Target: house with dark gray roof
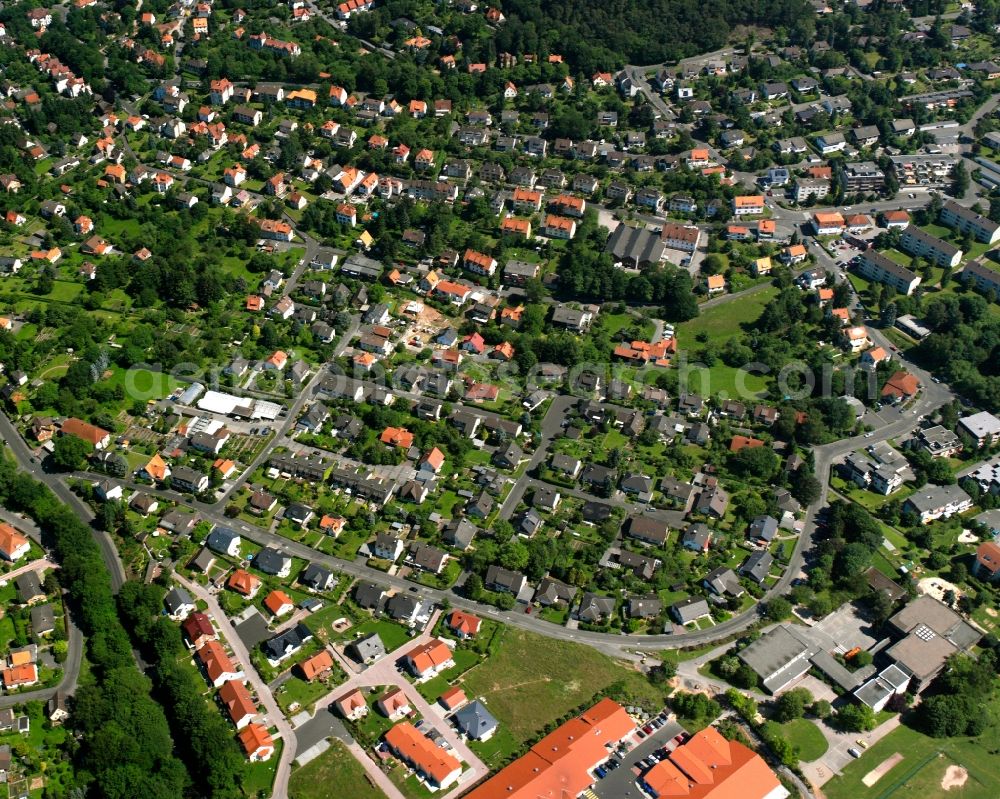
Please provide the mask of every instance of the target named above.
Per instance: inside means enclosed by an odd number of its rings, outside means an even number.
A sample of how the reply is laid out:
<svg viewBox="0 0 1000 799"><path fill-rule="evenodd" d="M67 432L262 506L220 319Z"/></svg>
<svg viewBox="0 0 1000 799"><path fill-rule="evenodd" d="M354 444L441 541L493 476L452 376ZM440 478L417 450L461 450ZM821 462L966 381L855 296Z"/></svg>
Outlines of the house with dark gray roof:
<svg viewBox="0 0 1000 799"><path fill-rule="evenodd" d="M442 540L447 544L462 550L468 549L479 529L465 518L451 520L447 523L442 531Z"/></svg>
<svg viewBox="0 0 1000 799"><path fill-rule="evenodd" d="M484 582L486 589L518 595L524 588L527 583L527 578L522 573L508 570L494 564L489 566Z"/></svg>
<svg viewBox="0 0 1000 799"><path fill-rule="evenodd" d="M665 543L669 533L669 527L666 522L647 515L637 515L631 517L628 523L628 536L647 543L661 546Z"/></svg>
<svg viewBox="0 0 1000 799"><path fill-rule="evenodd" d="M628 267L637 269L647 266L659 264L664 258L666 246L661 240L660 235L652 232L642 227L633 227L623 224L617 227L610 237L605 247L605 252L609 253L615 260Z"/></svg>
<svg viewBox="0 0 1000 799"><path fill-rule="evenodd" d="M208 548L216 552L234 557L238 556L241 542L241 538L237 532L227 527L216 526L209 535L206 541Z"/></svg>
<svg viewBox="0 0 1000 799"><path fill-rule="evenodd" d="M693 523L687 527L681 537L681 544L686 549L697 552L704 552L708 551L713 535L712 531L703 523Z"/></svg>
<svg viewBox="0 0 1000 799"><path fill-rule="evenodd" d="M614 615L616 603L615 598L598 595L588 591L583 597L580 606L577 611L577 618L581 621L593 624L599 624L608 620Z"/></svg>
<svg viewBox="0 0 1000 799"><path fill-rule="evenodd" d="M188 614L195 610L195 604L190 594L183 587L174 587L164 596L164 604L170 617L176 620L180 620L186 618Z"/></svg>
<svg viewBox="0 0 1000 799"><path fill-rule="evenodd" d="M427 608L418 600L408 593L397 593L390 598L385 606L385 611L391 618L409 625L414 625L428 613Z"/></svg>
<svg viewBox="0 0 1000 799"><path fill-rule="evenodd" d="M290 573L292 562L291 556L272 547L263 547L253 559L253 566L266 574L283 578L288 577Z"/></svg>
<svg viewBox="0 0 1000 799"><path fill-rule="evenodd" d="M385 595L385 589L373 582L367 581L362 581L356 587L354 593L354 601L361 607L367 609L377 609Z"/></svg>
<svg viewBox="0 0 1000 799"><path fill-rule="evenodd" d="M310 563L306 567L299 575L298 580L300 583L316 591L329 591L336 584L336 580L331 570L316 563Z"/></svg>
<svg viewBox="0 0 1000 799"><path fill-rule="evenodd" d="M649 580L654 576L656 570L661 564L660 560L643 555L635 553L622 549L617 555L617 562L623 568L631 570L637 578Z"/></svg>
<svg viewBox="0 0 1000 799"><path fill-rule="evenodd" d="M559 491L546 486L537 486L534 490L531 501L532 507L552 511L556 510L561 500L561 496Z"/></svg>
<svg viewBox="0 0 1000 799"><path fill-rule="evenodd" d="M715 594L719 596L723 596L727 595L735 597L742 596L745 592L739 581L738 577L732 569L725 567L718 567L710 572L703 580L703 585Z"/></svg>
<svg viewBox="0 0 1000 799"><path fill-rule="evenodd" d="M654 595L643 597L633 597L628 600L627 611L629 618L636 618L647 619L659 617L663 610L663 602L658 596Z"/></svg>
<svg viewBox="0 0 1000 799"><path fill-rule="evenodd" d="M620 483L621 490L626 494L634 496L641 502L649 502L652 498L654 487L654 483L653 479L643 474L635 473L630 473L623 477Z"/></svg>
<svg viewBox="0 0 1000 799"><path fill-rule="evenodd" d="M534 596L534 601L544 606L565 606L571 604L576 595L577 588L550 577L545 577L539 583Z"/></svg>
<svg viewBox="0 0 1000 799"><path fill-rule="evenodd" d="M498 727L498 722L480 700L475 700L456 711L451 719L459 731L468 739L479 741L487 741L493 736Z"/></svg>
<svg viewBox="0 0 1000 799"><path fill-rule="evenodd" d="M773 562L773 558L769 552L765 551L754 552L749 555L739 569L739 574L748 577L758 584L762 584L768 575Z"/></svg>
<svg viewBox="0 0 1000 799"><path fill-rule="evenodd" d="M447 553L437 547L421 542L414 542L410 546L406 562L418 570L439 574L447 561L448 557Z"/></svg>
<svg viewBox="0 0 1000 799"><path fill-rule="evenodd" d="M295 626L264 642L262 648L266 657L272 664L276 665L299 651L303 645L313 638L311 630L303 623L299 622Z"/></svg>
<svg viewBox="0 0 1000 799"><path fill-rule="evenodd" d="M772 540L777 533L779 525L778 521L774 517L767 515L761 515L753 519L748 530L748 537L754 540L768 542Z"/></svg>
<svg viewBox="0 0 1000 799"><path fill-rule="evenodd" d="M36 605L31 611L30 616L32 634L36 636L46 636L53 632L55 628L55 618L53 609L51 604Z"/></svg>

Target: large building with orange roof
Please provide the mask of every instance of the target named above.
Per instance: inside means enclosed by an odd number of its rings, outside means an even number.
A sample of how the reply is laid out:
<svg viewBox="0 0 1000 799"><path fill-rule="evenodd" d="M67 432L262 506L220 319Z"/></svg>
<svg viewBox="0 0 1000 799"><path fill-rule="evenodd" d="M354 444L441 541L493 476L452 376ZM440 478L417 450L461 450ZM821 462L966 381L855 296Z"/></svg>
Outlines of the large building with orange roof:
<svg viewBox="0 0 1000 799"><path fill-rule="evenodd" d="M36 663L27 663L25 664L15 665L0 672L0 680L2 680L3 686L6 690L32 685L38 682L38 671Z"/></svg>
<svg viewBox="0 0 1000 799"><path fill-rule="evenodd" d="M231 575L226 583L227 587L247 597L252 598L256 594L260 587L261 583L257 577L242 569L237 569Z"/></svg>
<svg viewBox="0 0 1000 799"><path fill-rule="evenodd" d="M164 460L159 453L156 453L141 470L142 474L152 481L161 482L170 476L170 467Z"/></svg>
<svg viewBox="0 0 1000 799"><path fill-rule="evenodd" d="M689 799L784 799L790 795L760 756L741 743L726 740L715 728L709 727L693 735L689 740L651 768L642 777L643 787L656 799L660 797L685 797Z"/></svg>
<svg viewBox="0 0 1000 799"><path fill-rule="evenodd" d="M385 735L385 741L394 753L416 771L431 788L436 790L445 789L457 780L462 770L461 762L446 750L439 746L424 735L408 722L403 722L391 728Z"/></svg>
<svg viewBox="0 0 1000 799"><path fill-rule="evenodd" d="M414 437L412 433L404 428L387 427L382 433L380 437L381 442L385 444L405 449L409 449L413 445Z"/></svg>
<svg viewBox="0 0 1000 799"><path fill-rule="evenodd" d="M609 757L609 749L627 736L635 727L635 722L619 704L609 699L603 699L580 716L563 724L532 747L529 752L466 795L465 799L560 799L578 796L593 784L592 769Z"/></svg>
<svg viewBox="0 0 1000 799"><path fill-rule="evenodd" d="M317 678L329 674L333 668L334 663L332 657L328 651L324 650L298 664L299 669L303 678L307 681L311 681Z"/></svg>

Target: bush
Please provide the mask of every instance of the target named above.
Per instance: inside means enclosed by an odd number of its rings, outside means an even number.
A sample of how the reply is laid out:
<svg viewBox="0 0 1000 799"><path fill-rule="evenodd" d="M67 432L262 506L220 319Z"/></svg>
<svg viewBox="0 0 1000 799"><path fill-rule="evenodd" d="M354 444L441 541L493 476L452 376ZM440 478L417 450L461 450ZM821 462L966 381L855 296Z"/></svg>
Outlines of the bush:
<svg viewBox="0 0 1000 799"><path fill-rule="evenodd" d="M841 731L852 732L870 731L876 727L876 718L873 710L866 705L854 704L852 703L839 708L834 718L834 726Z"/></svg>
<svg viewBox="0 0 1000 799"><path fill-rule="evenodd" d="M781 724L804 716L806 709L814 700L811 694L806 688L797 688L786 692L779 697L774 704L773 718Z"/></svg>

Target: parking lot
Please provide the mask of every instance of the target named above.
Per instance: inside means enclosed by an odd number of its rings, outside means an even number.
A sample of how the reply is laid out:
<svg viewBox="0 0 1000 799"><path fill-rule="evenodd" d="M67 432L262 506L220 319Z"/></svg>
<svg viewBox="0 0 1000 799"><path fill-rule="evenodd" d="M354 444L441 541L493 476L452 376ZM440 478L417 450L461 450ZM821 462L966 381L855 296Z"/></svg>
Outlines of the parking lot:
<svg viewBox="0 0 1000 799"><path fill-rule="evenodd" d="M675 736L686 731L673 720L669 720L661 727L645 738L633 737L637 744L622 757L614 758L621 761L621 765L596 781L591 791L601 799L639 799L645 795L636 784L637 777L648 769L635 766L640 761L647 758L655 752L664 748Z"/></svg>

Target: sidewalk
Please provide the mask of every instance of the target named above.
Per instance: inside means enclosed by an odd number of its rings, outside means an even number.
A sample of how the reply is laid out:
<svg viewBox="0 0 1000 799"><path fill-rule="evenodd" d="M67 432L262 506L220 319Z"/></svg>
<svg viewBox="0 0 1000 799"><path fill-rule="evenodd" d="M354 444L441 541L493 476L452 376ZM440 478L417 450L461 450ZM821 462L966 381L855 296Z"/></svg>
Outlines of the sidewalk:
<svg viewBox="0 0 1000 799"><path fill-rule="evenodd" d="M23 565L7 573L0 575L0 581L8 582L27 572L48 569L59 569L58 564L43 558L41 558Z"/></svg>

